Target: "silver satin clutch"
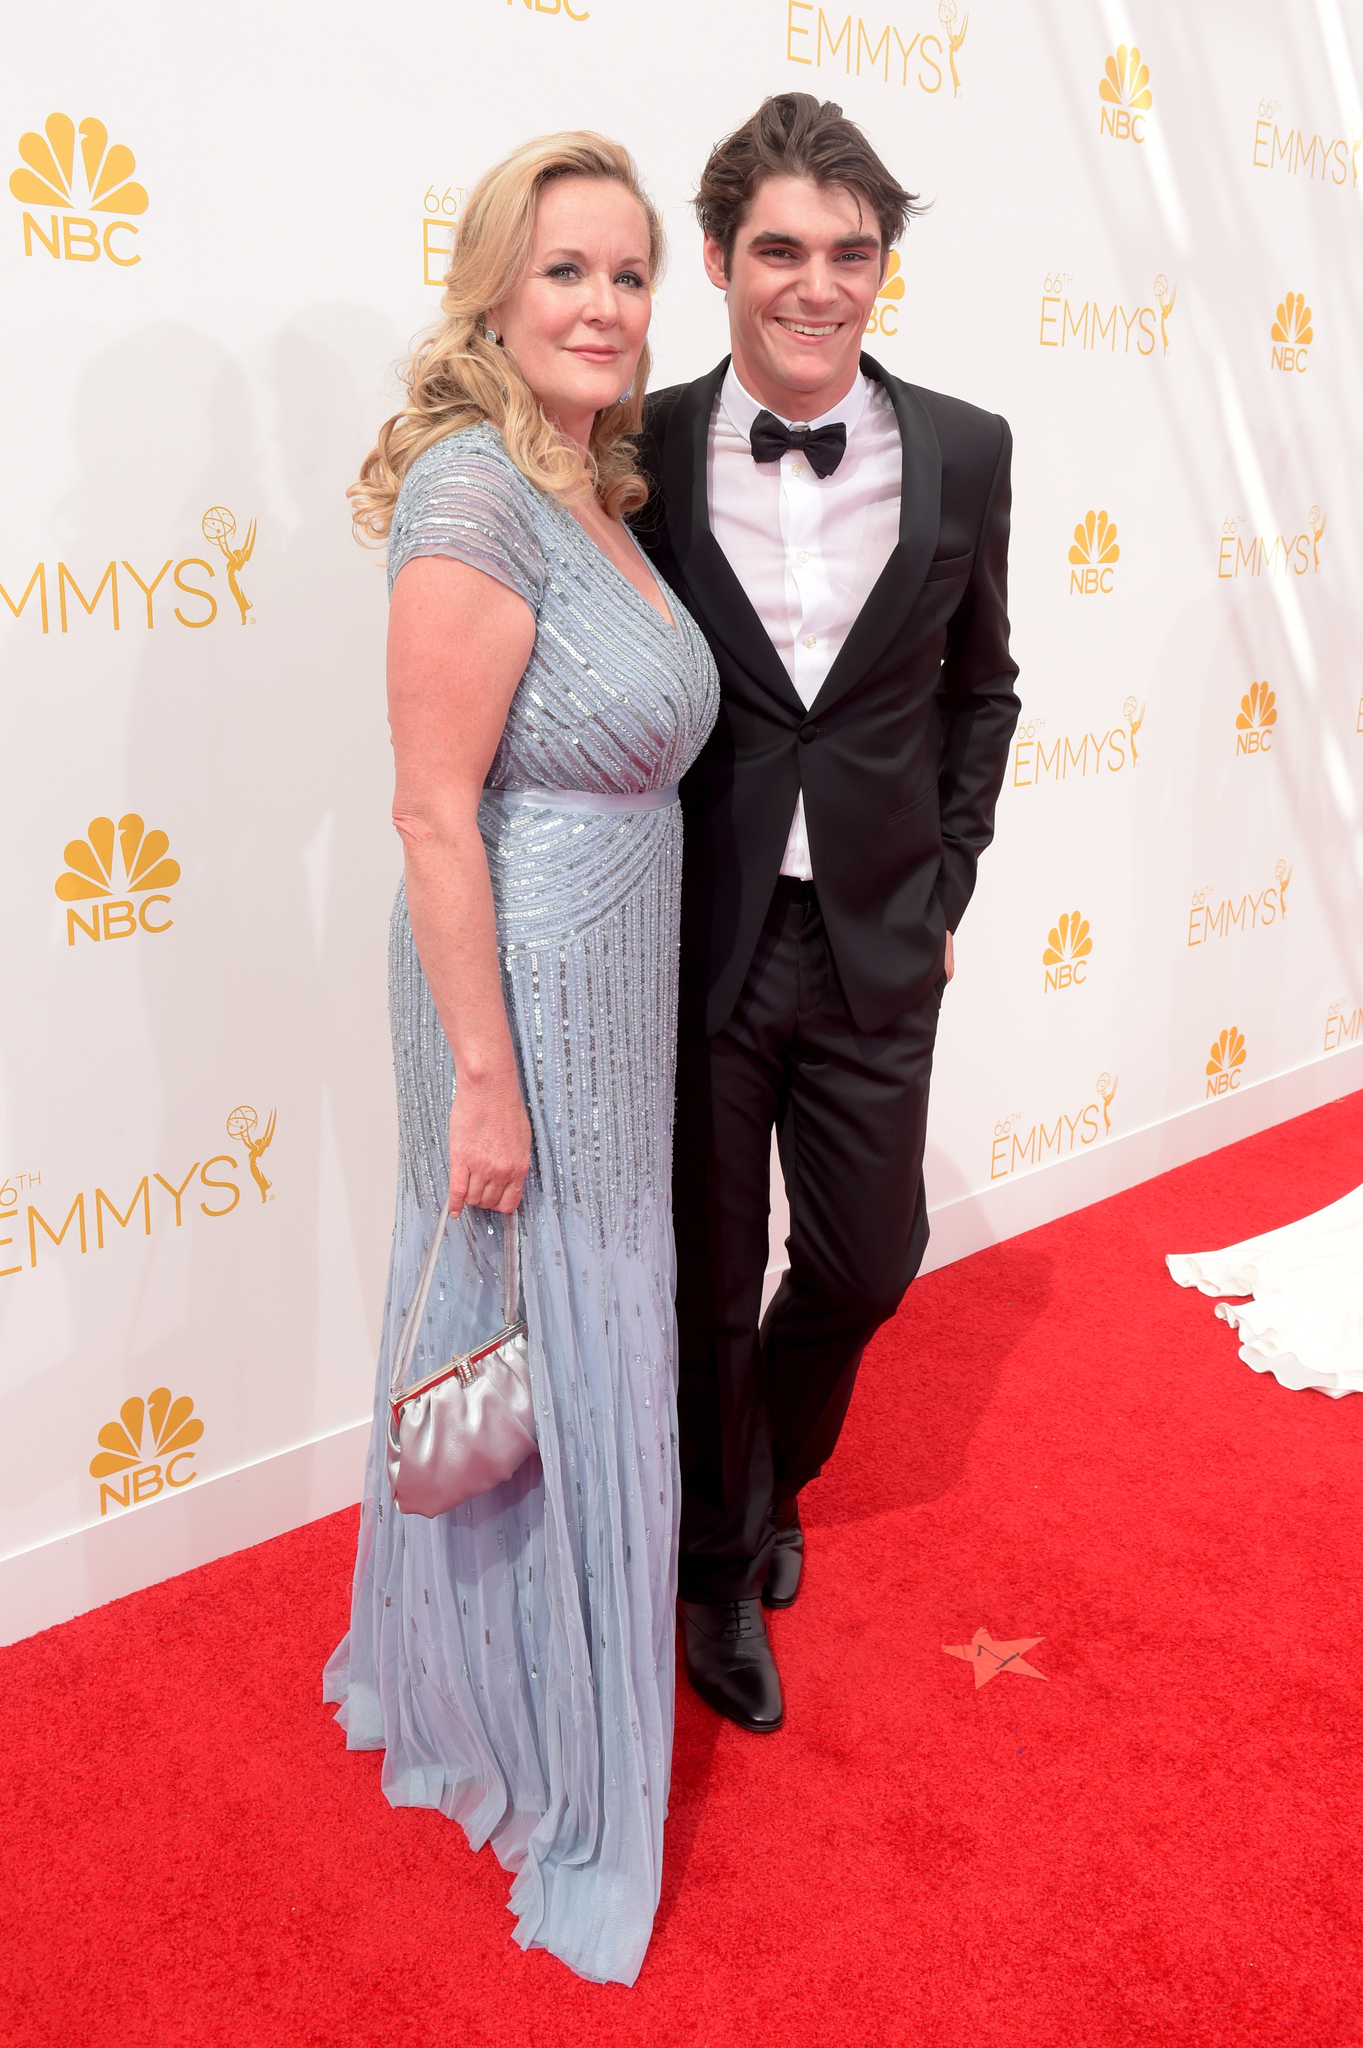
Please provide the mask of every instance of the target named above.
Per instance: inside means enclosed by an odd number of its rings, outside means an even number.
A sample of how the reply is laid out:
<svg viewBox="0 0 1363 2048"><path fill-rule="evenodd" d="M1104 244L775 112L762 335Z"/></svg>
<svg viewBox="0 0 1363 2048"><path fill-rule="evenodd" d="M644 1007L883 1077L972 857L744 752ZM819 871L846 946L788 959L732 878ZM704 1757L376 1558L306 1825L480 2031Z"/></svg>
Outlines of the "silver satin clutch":
<svg viewBox="0 0 1363 2048"><path fill-rule="evenodd" d="M503 1326L487 1340L409 1386L402 1385L415 1352L449 1212L447 1194L408 1312L391 1382L386 1464L394 1500L401 1511L435 1518L509 1478L536 1448L525 1321L519 1317L519 1220L514 1213L504 1219Z"/></svg>

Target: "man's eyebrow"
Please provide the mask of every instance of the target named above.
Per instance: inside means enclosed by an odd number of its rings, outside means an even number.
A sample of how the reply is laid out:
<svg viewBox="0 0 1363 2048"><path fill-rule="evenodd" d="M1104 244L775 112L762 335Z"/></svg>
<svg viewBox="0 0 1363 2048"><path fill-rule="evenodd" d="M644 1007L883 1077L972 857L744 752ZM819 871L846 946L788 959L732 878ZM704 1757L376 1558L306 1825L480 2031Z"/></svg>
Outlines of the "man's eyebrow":
<svg viewBox="0 0 1363 2048"><path fill-rule="evenodd" d="M749 238L748 247L777 243L800 248L807 247L805 238L795 233L771 229L755 231ZM837 248L863 248L875 250L880 246L880 237L867 233L836 236L833 246Z"/></svg>

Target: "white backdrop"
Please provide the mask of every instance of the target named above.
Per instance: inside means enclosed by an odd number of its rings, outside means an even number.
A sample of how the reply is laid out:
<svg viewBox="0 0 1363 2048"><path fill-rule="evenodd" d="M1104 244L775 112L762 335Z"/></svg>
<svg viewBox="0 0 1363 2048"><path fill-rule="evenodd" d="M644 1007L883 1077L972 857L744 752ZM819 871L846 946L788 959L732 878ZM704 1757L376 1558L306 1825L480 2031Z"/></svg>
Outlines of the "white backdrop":
<svg viewBox="0 0 1363 2048"><path fill-rule="evenodd" d="M805 88L839 100L932 209L912 230L867 345L891 370L1006 413L1016 436L1012 606L1025 716L943 1018L928 1163L939 1262L1363 1082L1363 663L1360 659L1363 7L1356 1L874 0L870 15L786 0L470 0L317 10L244 1L227 16L135 2L120 15L74 0L58 34L33 10L9 27L0 130L15 175L0 198L5 496L0 522L6 880L0 913L0 1622L11 1637L357 1497L391 1218L394 1141L384 982L385 923L398 868L382 690L383 572L351 542L343 490L395 396L390 366L434 311L448 225L480 170L522 136L571 124L604 128L634 149L665 212L673 251L654 326L658 382L697 375L725 350L723 303L704 280L688 199L707 147L774 89Z"/></svg>

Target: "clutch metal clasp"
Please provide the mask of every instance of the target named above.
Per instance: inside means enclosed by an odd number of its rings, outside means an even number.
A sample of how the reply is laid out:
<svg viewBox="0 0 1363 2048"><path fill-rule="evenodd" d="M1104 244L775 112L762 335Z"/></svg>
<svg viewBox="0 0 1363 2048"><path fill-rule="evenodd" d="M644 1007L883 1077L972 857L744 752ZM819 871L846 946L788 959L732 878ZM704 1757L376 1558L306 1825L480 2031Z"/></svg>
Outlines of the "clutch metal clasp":
<svg viewBox="0 0 1363 2048"><path fill-rule="evenodd" d="M390 1396L390 1407L395 1421L400 1422L402 1409L407 1403L453 1377L467 1388L480 1376L480 1362L509 1342L526 1334L526 1324L522 1319L505 1326L493 1336L467 1353L451 1359L442 1367L420 1380Z"/></svg>

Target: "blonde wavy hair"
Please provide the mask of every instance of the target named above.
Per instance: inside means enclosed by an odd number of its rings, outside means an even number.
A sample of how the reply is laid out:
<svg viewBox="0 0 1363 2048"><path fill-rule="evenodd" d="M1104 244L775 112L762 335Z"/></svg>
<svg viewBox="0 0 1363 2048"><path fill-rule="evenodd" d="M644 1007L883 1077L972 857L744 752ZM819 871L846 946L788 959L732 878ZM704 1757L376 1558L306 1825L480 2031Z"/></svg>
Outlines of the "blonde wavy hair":
<svg viewBox="0 0 1363 2048"><path fill-rule="evenodd" d="M402 479L415 460L434 443L461 428L486 420L498 428L510 459L535 486L565 498L590 483L609 515L617 519L645 504L649 490L636 468L631 437L639 432L651 361L647 343L641 352L627 400L597 413L585 460L550 421L507 348L484 338L490 307L500 304L521 281L529 265L538 195L549 181L570 176L617 181L641 204L648 225L650 282L657 284L665 254L662 221L643 188L634 160L622 146L593 132L571 131L529 140L480 179L459 214L438 325L417 342L402 374L409 400L382 428L349 493L357 538L376 543L387 536Z"/></svg>

